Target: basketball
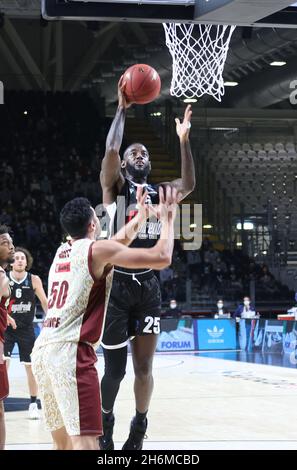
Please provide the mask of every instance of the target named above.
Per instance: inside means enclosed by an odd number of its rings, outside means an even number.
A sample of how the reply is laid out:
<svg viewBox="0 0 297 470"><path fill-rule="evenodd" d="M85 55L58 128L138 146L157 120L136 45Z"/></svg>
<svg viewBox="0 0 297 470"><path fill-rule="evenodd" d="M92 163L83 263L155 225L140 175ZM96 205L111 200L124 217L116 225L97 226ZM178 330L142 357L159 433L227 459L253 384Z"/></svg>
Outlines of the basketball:
<svg viewBox="0 0 297 470"><path fill-rule="evenodd" d="M126 82L124 93L128 101L133 102L137 104L145 104L149 103L158 97L160 93L161 85L161 81L160 77L158 73L155 69L148 65L144 64L136 64L127 69L124 75L124 82Z"/></svg>

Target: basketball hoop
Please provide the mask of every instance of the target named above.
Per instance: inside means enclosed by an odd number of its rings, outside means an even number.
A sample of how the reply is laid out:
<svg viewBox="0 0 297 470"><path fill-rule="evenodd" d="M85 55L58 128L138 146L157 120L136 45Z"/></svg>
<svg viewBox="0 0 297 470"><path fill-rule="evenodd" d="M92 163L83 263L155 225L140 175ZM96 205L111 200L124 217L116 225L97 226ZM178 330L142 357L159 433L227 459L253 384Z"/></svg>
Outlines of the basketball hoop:
<svg viewBox="0 0 297 470"><path fill-rule="evenodd" d="M166 44L172 57L173 62L172 66L173 72L170 91L171 96L191 98L200 97L206 94L213 96L216 100L220 101L225 92L224 85L223 72L231 38L236 26L230 25L214 25L175 23L163 23L166 37Z"/></svg>

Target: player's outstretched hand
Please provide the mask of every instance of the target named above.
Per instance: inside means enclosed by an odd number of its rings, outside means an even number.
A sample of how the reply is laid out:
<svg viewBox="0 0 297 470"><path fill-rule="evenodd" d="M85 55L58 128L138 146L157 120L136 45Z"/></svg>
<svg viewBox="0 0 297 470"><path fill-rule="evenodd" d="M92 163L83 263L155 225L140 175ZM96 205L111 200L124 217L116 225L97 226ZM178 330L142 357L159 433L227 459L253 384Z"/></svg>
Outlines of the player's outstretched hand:
<svg viewBox="0 0 297 470"><path fill-rule="evenodd" d="M137 202L137 209L140 216L144 219L145 219L149 218L150 214L150 205L146 204L148 193L146 190L144 192L142 187L138 185L137 190L136 196Z"/></svg>
<svg viewBox="0 0 297 470"><path fill-rule="evenodd" d="M137 200L137 205L138 213L144 217L141 218L147 219L154 216L161 220L168 222L176 217L176 213L178 204L180 200L180 194L175 187L168 185L163 188L161 185L159 188L159 205L154 205L147 203L148 191L143 191L143 187L138 187L136 196Z"/></svg>
<svg viewBox="0 0 297 470"><path fill-rule="evenodd" d="M184 115L184 117L182 122L177 118L175 119L176 125L176 130L177 134L181 141L189 138L189 136L191 125L191 120L192 114L191 105L188 105L185 110Z"/></svg>
<svg viewBox="0 0 297 470"><path fill-rule="evenodd" d="M126 97L124 93L126 83L124 79L124 75L122 75L119 81L118 86L118 96L119 106L121 106L126 109L128 109L132 104L132 102L128 102Z"/></svg>
<svg viewBox="0 0 297 470"><path fill-rule="evenodd" d="M158 218L162 221L170 222L175 219L177 210L177 206L180 198L180 196L176 188L168 185L163 188L161 185L159 188L159 200L160 202L158 208Z"/></svg>

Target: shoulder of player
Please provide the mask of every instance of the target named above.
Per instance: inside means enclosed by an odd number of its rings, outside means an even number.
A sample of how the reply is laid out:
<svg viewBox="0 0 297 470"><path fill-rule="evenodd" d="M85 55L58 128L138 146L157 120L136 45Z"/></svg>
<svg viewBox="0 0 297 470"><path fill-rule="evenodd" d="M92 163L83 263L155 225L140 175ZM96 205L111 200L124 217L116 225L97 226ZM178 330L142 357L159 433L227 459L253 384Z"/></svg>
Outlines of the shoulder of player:
<svg viewBox="0 0 297 470"><path fill-rule="evenodd" d="M101 184L103 192L103 204L106 205L111 205L116 202L117 196L119 196L121 193L125 184L125 180L122 174L121 174L116 182L116 183L111 186L107 186L103 184Z"/></svg>
<svg viewBox="0 0 297 470"><path fill-rule="evenodd" d="M33 288L40 286L40 284L42 284L41 278L37 275L35 275L31 273L28 273L32 275L31 276L32 284Z"/></svg>
<svg viewBox="0 0 297 470"><path fill-rule="evenodd" d="M123 245L118 242L114 240L100 240L95 242L92 246L92 259L95 261L102 262L100 263L104 264L108 263L110 257L123 248Z"/></svg>
<svg viewBox="0 0 297 470"><path fill-rule="evenodd" d="M113 266L109 262L110 259L115 249L113 246L113 242L109 240L100 240L102 241L97 241L92 244L92 248L91 265L89 265L89 269L92 276L95 281L99 280L103 277L105 277L107 273L111 270Z"/></svg>

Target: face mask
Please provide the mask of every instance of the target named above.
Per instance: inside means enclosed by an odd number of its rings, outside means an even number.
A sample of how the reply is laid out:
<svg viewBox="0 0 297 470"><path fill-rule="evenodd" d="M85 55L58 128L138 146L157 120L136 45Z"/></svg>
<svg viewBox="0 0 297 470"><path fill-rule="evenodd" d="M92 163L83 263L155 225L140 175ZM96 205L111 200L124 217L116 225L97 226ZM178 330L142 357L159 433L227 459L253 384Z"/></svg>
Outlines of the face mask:
<svg viewBox="0 0 297 470"><path fill-rule="evenodd" d="M246 300L245 299L244 304L245 306L249 306L250 305L250 301Z"/></svg>
<svg viewBox="0 0 297 470"><path fill-rule="evenodd" d="M217 306L220 310L221 309L223 308L223 303L218 303Z"/></svg>

